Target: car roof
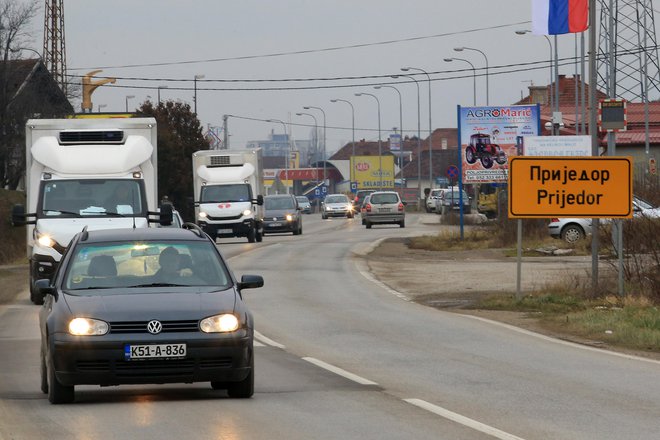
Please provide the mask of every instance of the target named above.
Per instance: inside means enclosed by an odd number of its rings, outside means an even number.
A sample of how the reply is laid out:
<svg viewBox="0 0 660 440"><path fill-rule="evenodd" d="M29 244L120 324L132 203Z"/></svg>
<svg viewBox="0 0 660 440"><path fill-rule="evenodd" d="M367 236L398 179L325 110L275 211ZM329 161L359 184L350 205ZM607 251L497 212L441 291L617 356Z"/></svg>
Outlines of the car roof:
<svg viewBox="0 0 660 440"><path fill-rule="evenodd" d="M87 237L82 240L86 243L108 242L119 241L140 241L163 240L192 240L209 241L205 234L200 236L195 230L183 228L162 228L150 227L148 228L125 228L111 229L93 230L87 231Z"/></svg>
<svg viewBox="0 0 660 440"><path fill-rule="evenodd" d="M279 198L289 198L296 197L291 194L273 194L271 195L267 195L263 198L272 198L270 199Z"/></svg>

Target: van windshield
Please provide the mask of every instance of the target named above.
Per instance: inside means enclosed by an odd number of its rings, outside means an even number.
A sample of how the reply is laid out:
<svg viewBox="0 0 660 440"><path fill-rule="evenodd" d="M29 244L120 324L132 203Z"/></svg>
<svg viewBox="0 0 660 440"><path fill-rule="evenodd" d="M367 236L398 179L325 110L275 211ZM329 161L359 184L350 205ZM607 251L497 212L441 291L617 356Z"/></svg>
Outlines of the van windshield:
<svg viewBox="0 0 660 440"><path fill-rule="evenodd" d="M251 201L252 197L250 184L230 184L228 185L213 185L203 186L201 190L200 202L205 203L234 202L240 202Z"/></svg>
<svg viewBox="0 0 660 440"><path fill-rule="evenodd" d="M57 180L43 181L40 195L39 214L48 217L72 216L77 217L100 216L146 216L146 205L145 192L142 181L130 179L74 179L70 180Z"/></svg>

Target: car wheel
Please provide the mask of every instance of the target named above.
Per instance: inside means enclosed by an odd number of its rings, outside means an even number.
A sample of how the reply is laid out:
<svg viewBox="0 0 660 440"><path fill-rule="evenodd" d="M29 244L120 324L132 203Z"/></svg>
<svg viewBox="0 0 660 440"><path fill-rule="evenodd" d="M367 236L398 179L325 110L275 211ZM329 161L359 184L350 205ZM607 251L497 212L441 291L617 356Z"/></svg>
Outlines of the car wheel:
<svg viewBox="0 0 660 440"><path fill-rule="evenodd" d="M365 221L365 225L367 229L371 229L372 225L371 222L367 221Z"/></svg>
<svg viewBox="0 0 660 440"><path fill-rule="evenodd" d="M258 231L257 231L255 236L256 242L262 242L263 238L263 233Z"/></svg>
<svg viewBox="0 0 660 440"><path fill-rule="evenodd" d="M585 236L584 232L580 226L576 225L568 225L562 229L561 234L561 238L569 244L573 244L583 239Z"/></svg>
<svg viewBox="0 0 660 440"><path fill-rule="evenodd" d="M254 360L253 355L251 355L250 364L250 372L246 378L239 382L227 383L227 392L229 397L236 398L249 398L253 396L254 392Z"/></svg>
<svg viewBox="0 0 660 440"><path fill-rule="evenodd" d="M298 222L296 222L295 226L292 232L294 236L295 235L299 235L301 232L301 228Z"/></svg>
<svg viewBox="0 0 660 440"><path fill-rule="evenodd" d="M62 404L74 402L74 386L66 386L61 384L57 379L54 371L54 367L52 359L49 359L47 366L48 390L48 399L51 404Z"/></svg>
<svg viewBox="0 0 660 440"><path fill-rule="evenodd" d="M399 223L400 228L405 228L405 220L401 220Z"/></svg>

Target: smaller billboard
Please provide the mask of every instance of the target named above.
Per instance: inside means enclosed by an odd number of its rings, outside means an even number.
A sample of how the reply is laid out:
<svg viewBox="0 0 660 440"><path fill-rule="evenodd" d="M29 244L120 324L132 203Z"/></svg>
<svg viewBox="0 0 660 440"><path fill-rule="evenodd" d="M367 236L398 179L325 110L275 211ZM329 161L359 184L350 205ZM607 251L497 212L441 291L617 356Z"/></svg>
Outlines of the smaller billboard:
<svg viewBox="0 0 660 440"><path fill-rule="evenodd" d="M592 141L591 136L525 136L523 143L523 156L566 156L570 157L581 156L591 156L592 148Z"/></svg>
<svg viewBox="0 0 660 440"><path fill-rule="evenodd" d="M394 167L394 157L390 155L386 156L351 156L351 167L354 171L354 176L353 181L357 182L357 189L394 189L394 178L395 174Z"/></svg>

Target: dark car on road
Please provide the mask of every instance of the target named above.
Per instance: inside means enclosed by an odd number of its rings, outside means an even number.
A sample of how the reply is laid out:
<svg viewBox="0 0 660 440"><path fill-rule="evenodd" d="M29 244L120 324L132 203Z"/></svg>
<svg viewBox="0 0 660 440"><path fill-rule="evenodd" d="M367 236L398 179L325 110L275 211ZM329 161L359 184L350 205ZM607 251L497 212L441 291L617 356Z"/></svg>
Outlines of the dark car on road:
<svg viewBox="0 0 660 440"><path fill-rule="evenodd" d="M184 228L148 228L83 231L75 235L52 281L45 279L37 281L37 287L46 297L39 316L41 335L41 389L53 404L73 402L76 385L101 385L188 383L208 381L213 389L226 389L230 397L247 398L253 395L254 384L253 317L243 301L243 289L263 287L263 277L255 275L244 275L239 282L235 279L212 240L195 224L184 224Z"/></svg>
<svg viewBox="0 0 660 440"><path fill-rule="evenodd" d="M283 194L279 195L268 195L264 197L264 212L263 225L264 235L267 233L285 233L290 232L294 235L298 235L302 234L303 230L301 209L294 195L288 194Z"/></svg>

